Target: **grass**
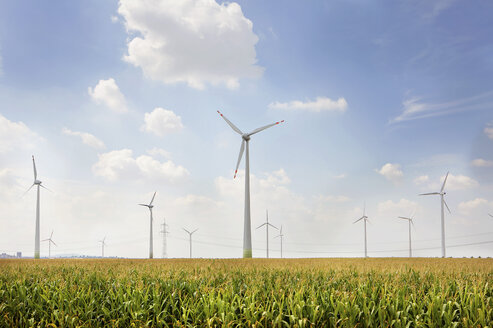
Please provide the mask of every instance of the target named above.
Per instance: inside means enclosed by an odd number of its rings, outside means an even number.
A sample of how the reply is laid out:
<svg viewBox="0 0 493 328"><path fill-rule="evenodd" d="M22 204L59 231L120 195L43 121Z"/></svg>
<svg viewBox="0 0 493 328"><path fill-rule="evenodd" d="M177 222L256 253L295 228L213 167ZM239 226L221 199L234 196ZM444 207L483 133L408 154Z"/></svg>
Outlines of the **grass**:
<svg viewBox="0 0 493 328"><path fill-rule="evenodd" d="M244 326L269 327L491 327L493 323L493 260L489 259L309 259L185 260L0 260L0 327L195 327L233 327Z"/></svg>

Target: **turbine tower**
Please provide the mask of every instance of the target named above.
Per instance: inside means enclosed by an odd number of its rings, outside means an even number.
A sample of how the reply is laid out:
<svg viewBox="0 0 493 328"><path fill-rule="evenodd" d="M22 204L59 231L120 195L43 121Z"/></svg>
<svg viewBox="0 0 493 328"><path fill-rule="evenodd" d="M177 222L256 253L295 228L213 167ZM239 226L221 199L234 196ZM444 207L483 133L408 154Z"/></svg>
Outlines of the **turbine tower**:
<svg viewBox="0 0 493 328"><path fill-rule="evenodd" d="M283 258L283 236L284 236L282 232L282 226L281 224L280 231L279 235L274 238L276 238L280 237L281 246L280 251L281 249L281 258Z"/></svg>
<svg viewBox="0 0 493 328"><path fill-rule="evenodd" d="M415 226L413 220L412 215L409 217L399 217L397 218L403 219L408 221L409 227L409 257L412 257L412 253L411 236L411 225Z"/></svg>
<svg viewBox="0 0 493 328"><path fill-rule="evenodd" d="M192 258L192 234L196 232L199 229L195 229L195 230L191 232L184 228L182 229L185 230L189 235L190 251L190 258Z"/></svg>
<svg viewBox="0 0 493 328"><path fill-rule="evenodd" d="M43 240L41 241L45 242L43 241L48 241L49 247L49 257L47 258L51 258L51 246L52 242L55 246L57 246L55 242L52 240L53 232L54 232L52 229L52 232L50 236L50 238Z"/></svg>
<svg viewBox="0 0 493 328"><path fill-rule="evenodd" d="M153 257L153 219L152 210L154 206L152 204L154 200L156 193L157 192L155 192L149 204L139 204L137 205L148 207L150 212L150 234L149 253L149 259L152 259Z"/></svg>
<svg viewBox="0 0 493 328"><path fill-rule="evenodd" d="M34 181L30 188L25 192L27 193L33 186L37 185L37 194L36 213L36 217L35 240L35 247L34 256L35 260L40 258L40 187L44 188L48 190L50 190L49 189L43 186L41 181L37 179L37 173L34 156L32 156L33 164L34 177Z"/></svg>
<svg viewBox="0 0 493 328"><path fill-rule="evenodd" d="M266 245L267 243L266 257L269 258L269 226L274 227L272 228L279 229L273 225L269 223L268 218L268 210L266 210L266 222L257 227L256 229L258 229L264 226L266 226Z"/></svg>
<svg viewBox="0 0 493 328"><path fill-rule="evenodd" d="M104 259L104 246L108 245L105 243L106 235L102 240L98 241L101 243L102 249L102 256Z"/></svg>
<svg viewBox="0 0 493 328"><path fill-rule="evenodd" d="M420 194L421 195L440 195L441 201L441 239L442 253L442 257L445 258L446 257L445 236L445 231L444 224L445 226L444 215L444 204L450 214L451 213L449 208L446 202L445 201L444 197L446 193L444 190L445 185L449 174L449 172L447 172L446 176L443 183L440 191L439 192L435 192Z"/></svg>
<svg viewBox="0 0 493 328"><path fill-rule="evenodd" d="M243 248L243 258L252 258L251 226L250 203L250 183L249 160L249 145L250 137L255 134L275 125L279 124L284 122L284 120L267 125L256 129L248 133L244 133L231 122L219 111L217 111L220 115L232 129L236 132L241 135L242 139L239 155L235 171L234 178L236 177L237 171L245 149L246 147L245 172L245 195L244 218L244 225Z"/></svg>
<svg viewBox="0 0 493 328"><path fill-rule="evenodd" d="M167 258L167 234L170 232L167 230L168 224L167 226L166 221L164 217L163 219L163 223L161 224L162 230L159 232L163 234L163 238L162 253L162 259Z"/></svg>
<svg viewBox="0 0 493 328"><path fill-rule="evenodd" d="M352 223L354 224L362 220L364 220L364 235L365 253L365 258L368 257L367 254L367 221L369 222L368 218L365 214L365 210L366 206L365 204L364 207L363 216L354 222Z"/></svg>

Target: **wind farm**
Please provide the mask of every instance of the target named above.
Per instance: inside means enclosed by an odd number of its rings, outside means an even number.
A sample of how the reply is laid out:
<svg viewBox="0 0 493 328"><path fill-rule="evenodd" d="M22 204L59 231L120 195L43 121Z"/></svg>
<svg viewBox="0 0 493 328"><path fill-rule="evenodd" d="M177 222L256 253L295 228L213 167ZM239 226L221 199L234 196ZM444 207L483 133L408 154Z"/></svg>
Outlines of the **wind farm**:
<svg viewBox="0 0 493 328"><path fill-rule="evenodd" d="M492 1L267 1L170 0L46 1L0 1L0 327L473 327L493 327L493 60Z"/></svg>

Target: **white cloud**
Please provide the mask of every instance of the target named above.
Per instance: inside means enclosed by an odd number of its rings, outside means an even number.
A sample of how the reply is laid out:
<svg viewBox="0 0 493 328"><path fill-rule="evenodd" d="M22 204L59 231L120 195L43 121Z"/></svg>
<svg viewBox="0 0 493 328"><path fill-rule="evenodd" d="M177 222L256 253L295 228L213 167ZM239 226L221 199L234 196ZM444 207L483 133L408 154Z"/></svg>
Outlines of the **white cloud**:
<svg viewBox="0 0 493 328"><path fill-rule="evenodd" d="M417 185L421 185L429 181L429 176L425 175L421 176L420 176L414 179L414 183Z"/></svg>
<svg viewBox="0 0 493 328"><path fill-rule="evenodd" d="M118 86L113 78L109 78L108 80L100 80L93 90L90 86L88 89L88 93L91 97L96 103L105 105L111 110L117 113L124 113L128 111L125 98L121 92Z"/></svg>
<svg viewBox="0 0 493 328"><path fill-rule="evenodd" d="M171 157L171 153L165 150L160 148L155 147L153 148L146 151L149 155L150 155L154 157L159 156L161 156L166 159L170 159Z"/></svg>
<svg viewBox="0 0 493 328"><path fill-rule="evenodd" d="M425 118L447 115L455 113L473 110L479 110L491 107L493 104L493 93L492 91L469 97L441 103L435 103L423 102L420 97L414 97L406 99L402 102L403 107L400 115L390 120L390 123L396 123Z"/></svg>
<svg viewBox="0 0 493 328"><path fill-rule="evenodd" d="M447 180L445 187L445 190L462 190L471 189L479 186L478 182L472 178L464 175L457 175L449 174ZM432 183L427 187L431 190L439 190L441 187L446 176L444 175L440 177L440 181Z"/></svg>
<svg viewBox="0 0 493 328"><path fill-rule="evenodd" d="M346 177L346 174L344 173L341 174L333 176L334 179L342 179Z"/></svg>
<svg viewBox="0 0 493 328"><path fill-rule="evenodd" d="M413 214L419 207L418 203L402 198L398 202L394 202L390 200L385 201L378 204L378 211L379 215L388 216L393 216L395 217L400 216L404 216L408 217L408 216Z"/></svg>
<svg viewBox="0 0 493 328"><path fill-rule="evenodd" d="M104 149L105 147L104 143L99 139L93 135L89 133L83 132L72 131L69 129L64 127L61 132L66 135L80 137L83 143L93 148L98 149Z"/></svg>
<svg viewBox="0 0 493 328"><path fill-rule="evenodd" d="M167 134L180 131L183 127L180 116L176 115L173 111L157 107L150 113L145 113L144 119L145 123L141 129L147 132L152 133L158 136L163 136Z"/></svg>
<svg viewBox="0 0 493 328"><path fill-rule="evenodd" d="M253 23L243 15L240 5L233 2L217 3L213 0L203 0L199 1L187 0L176 1L170 0L157 1L153 0L138 1L120 0L118 12L124 19L127 30L131 36L128 45L128 53L124 60L142 69L147 77L167 83L186 82L190 87L202 89L205 83L224 84L230 88L238 87L240 78L255 78L262 75L263 69L257 65L255 48L258 38L252 31ZM138 36L133 37L132 32L137 32Z"/></svg>
<svg viewBox="0 0 493 328"><path fill-rule="evenodd" d="M268 105L269 109L294 110L300 110L313 112L332 111L345 112L347 108L347 101L343 98L339 98L336 100L332 100L326 97L317 97L315 101L307 101L305 102L297 100L292 101L284 103L279 102L275 102Z"/></svg>
<svg viewBox="0 0 493 328"><path fill-rule="evenodd" d="M22 122L13 122L9 120L5 117L0 114L0 153L4 153L20 148L31 148L35 142L35 141L41 139L33 132Z"/></svg>
<svg viewBox="0 0 493 328"><path fill-rule="evenodd" d="M493 206L493 202L490 202L485 199L481 198L476 198L473 200L459 203L458 207L459 211L465 214L469 214L472 211L480 207Z"/></svg>
<svg viewBox="0 0 493 328"><path fill-rule="evenodd" d="M132 150L128 149L122 149L100 154L98 162L94 164L92 168L93 172L96 176L100 176L110 181L115 181L118 179L124 179L128 180L141 178L166 180L171 182L181 180L189 176L189 172L183 167L175 164L170 160L165 162L161 162L147 155L142 155L134 158Z"/></svg>
<svg viewBox="0 0 493 328"><path fill-rule="evenodd" d="M491 123L488 123L484 130L484 132L487 136L488 138L493 140L493 122L489 122Z"/></svg>
<svg viewBox="0 0 493 328"><path fill-rule="evenodd" d="M347 202L351 200L349 197L341 195L336 196L332 195L320 195L315 197L316 200L322 202L329 202L340 203Z"/></svg>
<svg viewBox="0 0 493 328"><path fill-rule="evenodd" d="M386 163L379 171L377 168L376 172L383 176L387 179L393 182L397 182L398 181L403 177L403 173L400 169L400 165L398 164Z"/></svg>
<svg viewBox="0 0 493 328"><path fill-rule="evenodd" d="M472 161L471 164L476 167L492 167L493 165L493 161L491 160L486 160L481 158L477 158Z"/></svg>
<svg viewBox="0 0 493 328"><path fill-rule="evenodd" d="M114 23L118 22L118 20L119 20L117 16L113 15L111 17L111 22Z"/></svg>

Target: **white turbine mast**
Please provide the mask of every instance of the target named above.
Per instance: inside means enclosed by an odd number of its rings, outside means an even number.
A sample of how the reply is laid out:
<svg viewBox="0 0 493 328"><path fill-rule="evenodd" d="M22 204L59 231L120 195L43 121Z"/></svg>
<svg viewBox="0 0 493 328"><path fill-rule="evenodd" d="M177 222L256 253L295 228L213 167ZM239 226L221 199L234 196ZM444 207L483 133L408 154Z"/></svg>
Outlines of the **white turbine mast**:
<svg viewBox="0 0 493 328"><path fill-rule="evenodd" d="M104 258L104 248L107 244L105 242L106 236L102 239L103 240L97 241L101 243L102 249L102 258Z"/></svg>
<svg viewBox="0 0 493 328"><path fill-rule="evenodd" d="M41 241L45 242L43 241L48 241L49 247L49 254L48 258L51 258L51 244L55 244L53 245L57 246L55 242L52 240L53 234L54 231L52 229L52 232L50 236L51 237L43 240Z"/></svg>
<svg viewBox="0 0 493 328"><path fill-rule="evenodd" d="M168 225L166 224L166 220L164 216L163 218L163 222L161 225L162 229L160 232L163 236L162 255L162 259L167 258L167 234L169 233L168 229Z"/></svg>
<svg viewBox="0 0 493 328"><path fill-rule="evenodd" d="M439 192L435 192L420 194L421 195L440 195L441 203L441 237L442 257L445 258L446 256L445 235L445 231L444 206L445 206L449 212L450 213L451 213L449 208L446 202L444 197L446 193L444 190L445 185L449 174L449 172L447 172L443 183L440 191Z"/></svg>
<svg viewBox="0 0 493 328"><path fill-rule="evenodd" d="M398 218L403 219L408 221L409 228L408 226L409 232L409 257L412 257L412 252L411 235L411 225L415 226L414 225L413 219L413 215L408 216L410 217L403 217L399 216Z"/></svg>
<svg viewBox="0 0 493 328"><path fill-rule="evenodd" d="M369 222L368 217L365 215L366 205L365 203L364 206L363 216L352 223L354 224L362 220L364 220L364 248L365 258L368 257L367 252L367 222Z"/></svg>
<svg viewBox="0 0 493 328"><path fill-rule="evenodd" d="M244 218L243 254L243 258L252 258L251 226L250 203L250 183L249 160L249 142L251 136L268 128L284 122L284 120L267 125L256 129L248 133L244 133L231 122L219 111L217 111L230 127L242 137L242 141L235 171L234 178L235 178L245 149L246 147L245 172L245 195Z"/></svg>
<svg viewBox="0 0 493 328"><path fill-rule="evenodd" d="M281 258L283 258L283 238L284 236L282 230L282 226L281 224L280 229L279 235L278 235L274 238L280 238L281 248L280 247Z"/></svg>
<svg viewBox="0 0 493 328"><path fill-rule="evenodd" d="M149 259L152 259L153 257L153 217L152 210L154 206L152 205L156 194L156 192L155 192L149 204L139 204L137 205L148 207L148 208L150 212L150 233L149 252Z"/></svg>
<svg viewBox="0 0 493 328"><path fill-rule="evenodd" d="M44 188L48 190L50 190L44 186L43 186L41 181L37 179L37 173L34 156L32 156L34 176L34 181L30 188L25 192L27 193L33 186L37 185L37 191L36 214L35 237L35 245L34 258L39 260L40 256L40 187Z"/></svg>
<svg viewBox="0 0 493 328"><path fill-rule="evenodd" d="M257 227L256 229L258 229L264 226L266 226L266 243L267 247L266 252L266 257L269 258L269 226L270 226L278 230L278 228L271 224L269 222L268 214L268 210L266 210L266 222Z"/></svg>
<svg viewBox="0 0 493 328"><path fill-rule="evenodd" d="M184 228L182 229L187 232L189 234L189 238L190 252L190 258L192 258L192 237L193 233L194 233L199 229L195 229L195 230L191 232L188 230Z"/></svg>

